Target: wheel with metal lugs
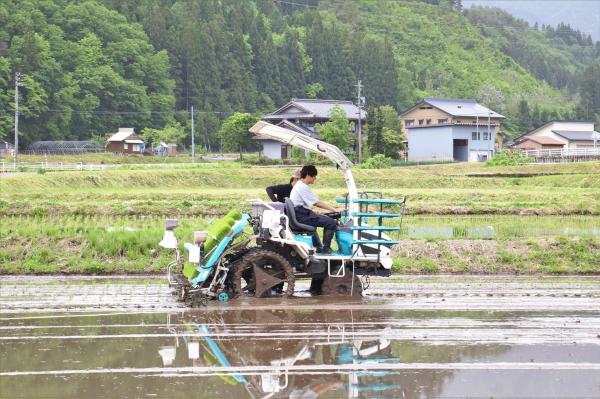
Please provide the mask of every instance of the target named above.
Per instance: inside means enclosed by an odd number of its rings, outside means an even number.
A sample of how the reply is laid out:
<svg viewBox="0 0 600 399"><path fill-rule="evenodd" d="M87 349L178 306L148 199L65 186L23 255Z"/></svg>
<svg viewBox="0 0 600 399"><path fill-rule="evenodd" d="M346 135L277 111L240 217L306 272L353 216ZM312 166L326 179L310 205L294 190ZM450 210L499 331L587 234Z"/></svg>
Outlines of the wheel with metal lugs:
<svg viewBox="0 0 600 399"><path fill-rule="evenodd" d="M326 276L323 281L321 288L321 294L329 296L347 296L358 297L362 296L362 285L359 276L352 274L352 269L346 268L344 277L334 277Z"/></svg>
<svg viewBox="0 0 600 399"><path fill-rule="evenodd" d="M241 258L232 264L233 273L228 285L232 293L233 297L250 297L265 298L277 296L286 296L290 297L293 295L295 279L293 268L289 261L283 256L273 251L262 249L252 249Z"/></svg>

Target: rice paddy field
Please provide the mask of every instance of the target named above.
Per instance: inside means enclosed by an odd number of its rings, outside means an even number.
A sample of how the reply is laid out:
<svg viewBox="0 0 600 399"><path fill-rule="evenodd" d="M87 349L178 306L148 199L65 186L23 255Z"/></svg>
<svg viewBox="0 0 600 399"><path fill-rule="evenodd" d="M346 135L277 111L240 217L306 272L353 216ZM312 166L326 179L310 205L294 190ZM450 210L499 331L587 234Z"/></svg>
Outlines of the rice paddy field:
<svg viewBox="0 0 600 399"><path fill-rule="evenodd" d="M570 164L530 165L491 168L480 165L454 164L402 167L373 170L355 168L353 172L359 190L381 191L388 198L408 197L408 206L400 234L401 244L395 248L397 272L439 273L600 273L600 162ZM215 218L233 209L250 210L248 199L259 198L266 200L265 186L286 182L293 168L287 167L268 168L243 165L236 161L177 168L141 167L89 172L20 173L0 176L0 274L34 273L143 273L162 272L172 255L158 249L165 218L178 218L181 224L176 233L181 243L191 240L192 231L204 228ZM345 185L340 172L331 167L319 167L319 175L314 190L323 200L332 201L344 195Z"/></svg>

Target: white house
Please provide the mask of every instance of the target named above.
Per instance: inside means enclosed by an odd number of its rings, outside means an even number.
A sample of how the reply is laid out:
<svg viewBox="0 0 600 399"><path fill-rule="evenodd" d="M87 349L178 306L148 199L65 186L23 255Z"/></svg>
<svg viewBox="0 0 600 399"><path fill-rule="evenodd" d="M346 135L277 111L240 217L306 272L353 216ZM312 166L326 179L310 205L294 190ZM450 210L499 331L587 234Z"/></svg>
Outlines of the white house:
<svg viewBox="0 0 600 399"><path fill-rule="evenodd" d="M329 114L333 107L339 106L344 110L349 121L353 123L353 128L356 132L356 128L359 116L359 108L349 101L311 99L291 99L289 102L275 111L264 116L262 119L276 125L284 127L299 133L318 138L318 132L315 125L325 123L330 120ZM273 140L257 137L253 138L260 142L263 148L262 154L268 158L277 159L285 159L291 157L291 146ZM361 109L360 116L362 122L364 123L367 113Z"/></svg>
<svg viewBox="0 0 600 399"><path fill-rule="evenodd" d="M412 107L401 115L403 130L408 137L408 161L459 161L478 162L491 159L497 150L496 137L499 133L500 123L503 116L479 104L475 100L466 99L425 98L422 102Z"/></svg>
<svg viewBox="0 0 600 399"><path fill-rule="evenodd" d="M536 129L527 133L515 140L513 147L525 150L554 149L563 149L592 148L596 145L600 145L600 133L594 130L594 123L589 121L551 121Z"/></svg>

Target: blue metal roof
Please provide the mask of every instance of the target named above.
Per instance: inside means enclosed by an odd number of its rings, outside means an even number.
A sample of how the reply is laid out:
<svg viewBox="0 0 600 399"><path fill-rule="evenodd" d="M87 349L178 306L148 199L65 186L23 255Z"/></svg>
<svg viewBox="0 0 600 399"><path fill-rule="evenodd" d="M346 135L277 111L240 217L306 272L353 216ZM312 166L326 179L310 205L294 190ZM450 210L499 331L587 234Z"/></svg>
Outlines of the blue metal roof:
<svg viewBox="0 0 600 399"><path fill-rule="evenodd" d="M600 133L595 131L579 131L557 130L552 130L552 132L566 139L573 141L593 141L595 140L600 141Z"/></svg>
<svg viewBox="0 0 600 399"><path fill-rule="evenodd" d="M425 98L424 102L449 114L453 116L475 117L484 118L490 117L493 118L504 118L504 116L481 105L474 99L461 99L439 98Z"/></svg>
<svg viewBox="0 0 600 399"><path fill-rule="evenodd" d="M265 115L263 119L267 119L271 120L276 119L329 119L329 113L334 106L339 106L345 111L346 115L349 120L358 120L358 107L349 101L310 99L293 99L282 107L272 113ZM361 120L366 118L367 112L363 109L361 112ZM294 112L289 112L291 110Z"/></svg>

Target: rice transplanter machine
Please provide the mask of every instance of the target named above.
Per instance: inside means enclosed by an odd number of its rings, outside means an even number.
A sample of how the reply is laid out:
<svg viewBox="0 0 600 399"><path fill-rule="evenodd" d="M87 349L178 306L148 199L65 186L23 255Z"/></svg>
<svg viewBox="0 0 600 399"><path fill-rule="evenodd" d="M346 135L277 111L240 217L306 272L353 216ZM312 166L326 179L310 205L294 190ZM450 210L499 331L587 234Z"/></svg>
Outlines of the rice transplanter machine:
<svg viewBox="0 0 600 399"><path fill-rule="evenodd" d="M233 210L224 217L214 222L205 231L194 231L194 242L183 244L188 256L182 257L174 231L178 223L175 219L167 219L165 234L159 246L175 250L175 260L168 265L168 279L179 299L191 305L204 304L210 299L224 301L241 296L266 297L279 296L293 296L296 279L311 279L310 291L314 294L335 295L360 295L364 285L368 285L370 275L389 276L392 266L391 247L400 242L390 238L390 233L399 232L406 204L406 197L400 200L385 199L381 193L372 191L358 192L351 170L352 162L335 146L285 128L260 121L249 130L256 135L318 154L334 162L344 175L348 193L335 201L346 208L341 212L328 214L339 222L336 236L337 250L330 254L317 254L311 242L315 228L296 221L293 204L287 198L286 203L268 203L261 200L250 200L252 209L249 214Z"/></svg>

